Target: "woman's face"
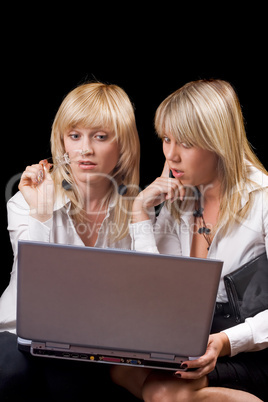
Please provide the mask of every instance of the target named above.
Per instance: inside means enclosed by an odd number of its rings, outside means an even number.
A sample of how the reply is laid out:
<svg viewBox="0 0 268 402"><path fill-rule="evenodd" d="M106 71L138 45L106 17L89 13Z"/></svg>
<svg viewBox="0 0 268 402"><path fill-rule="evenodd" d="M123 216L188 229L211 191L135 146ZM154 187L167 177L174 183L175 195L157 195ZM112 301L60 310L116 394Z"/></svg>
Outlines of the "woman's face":
<svg viewBox="0 0 268 402"><path fill-rule="evenodd" d="M163 152L174 177L178 179L185 186L204 186L216 184L219 180L218 173L218 156L213 152L197 147L189 147L183 143L178 143L172 135L168 134L163 137Z"/></svg>
<svg viewBox="0 0 268 402"><path fill-rule="evenodd" d="M95 128L95 129L80 127L76 127L67 131L64 135L64 142L65 150L68 154L71 161L71 169L77 184L82 183L90 183L90 184L102 182L111 176L119 158L119 147L114 135L110 130L103 128Z"/></svg>

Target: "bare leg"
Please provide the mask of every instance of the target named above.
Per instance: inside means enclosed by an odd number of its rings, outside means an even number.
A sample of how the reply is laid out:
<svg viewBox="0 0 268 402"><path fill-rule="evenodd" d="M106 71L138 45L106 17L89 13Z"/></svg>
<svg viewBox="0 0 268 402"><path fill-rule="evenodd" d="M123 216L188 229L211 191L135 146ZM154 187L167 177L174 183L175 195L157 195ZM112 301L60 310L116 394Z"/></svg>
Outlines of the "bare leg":
<svg viewBox="0 0 268 402"><path fill-rule="evenodd" d="M181 402L185 401L190 402L215 402L216 399L219 402L260 402L261 400L255 396L246 392L227 388L215 387L208 387L208 382L207 377L203 377L197 380L185 380L177 378L168 372L154 371L149 369L132 367L120 366L111 366L111 378L116 384L123 387L138 398L147 402Z"/></svg>
<svg viewBox="0 0 268 402"><path fill-rule="evenodd" d="M148 376L153 370L140 367L132 367L115 365L111 367L110 374L113 382L122 387L126 389L135 396L143 401L142 391L144 383Z"/></svg>
<svg viewBox="0 0 268 402"><path fill-rule="evenodd" d="M185 401L192 402L216 402L260 402L261 400L253 395L246 392L226 388L216 387L208 387L208 382L206 377L196 380L186 380L178 379L172 375L153 371L147 378L144 383L142 393L142 399L146 402L181 402Z"/></svg>
<svg viewBox="0 0 268 402"><path fill-rule="evenodd" d="M261 400L257 397L253 395L243 391L235 390L226 388L208 387L196 392L199 394L195 400L196 401L216 401L214 400L221 402L221 401L226 402L260 402Z"/></svg>

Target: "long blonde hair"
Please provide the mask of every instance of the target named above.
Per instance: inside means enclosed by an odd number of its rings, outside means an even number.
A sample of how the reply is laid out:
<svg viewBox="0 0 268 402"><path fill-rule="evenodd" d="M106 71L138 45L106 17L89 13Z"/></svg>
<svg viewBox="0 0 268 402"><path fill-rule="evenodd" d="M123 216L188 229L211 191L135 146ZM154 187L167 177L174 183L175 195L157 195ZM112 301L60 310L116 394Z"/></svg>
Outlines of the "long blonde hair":
<svg viewBox="0 0 268 402"><path fill-rule="evenodd" d="M166 98L158 107L155 118L155 127L160 139L168 132L179 142L209 150L217 154L219 162L218 167L222 185L221 190L222 194L220 212L217 227L221 225L227 225L238 215L242 217L246 216L250 203L240 212L242 191L246 184L250 182L248 175L249 166L253 165L265 174L268 173L252 150L246 136L243 117L239 100L236 93L231 84L224 80L201 80L190 82ZM178 209L178 205L170 206L171 212L176 219L180 220L180 211L183 210L183 204Z"/></svg>
<svg viewBox="0 0 268 402"><path fill-rule="evenodd" d="M133 107L128 96L123 89L115 85L101 83L99 82L91 82L79 86L70 92L65 98L60 106L53 123L51 137L51 148L53 161L60 160L65 153L63 136L65 132L69 129L77 126L95 128L103 127L112 130L119 147L119 159L116 167L112 175L111 182L110 191L107 195L107 201L114 197L114 217L112 233L110 233L110 237L115 241L119 240L127 234L131 211L131 207L133 200L138 193L139 177L140 146L135 119ZM54 178L55 186L58 192L65 193L71 201L73 214L73 219L80 223L84 219L83 202L71 172L71 167L67 165L62 165L55 172ZM119 195L117 191L117 186L123 183L128 189L126 196ZM61 184L64 179L71 185L71 190L64 190Z"/></svg>

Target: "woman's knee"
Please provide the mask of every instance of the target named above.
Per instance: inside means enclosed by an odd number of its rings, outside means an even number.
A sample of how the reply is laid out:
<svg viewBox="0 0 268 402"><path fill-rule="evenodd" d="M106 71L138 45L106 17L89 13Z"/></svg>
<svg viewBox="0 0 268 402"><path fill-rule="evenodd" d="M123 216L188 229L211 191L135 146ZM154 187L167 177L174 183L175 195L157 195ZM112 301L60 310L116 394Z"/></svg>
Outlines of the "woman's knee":
<svg viewBox="0 0 268 402"><path fill-rule="evenodd" d="M154 374L149 376L145 382L143 388L143 398L145 402L171 402L178 401L182 402L187 401L187 402L195 400L196 392L199 388L199 382L192 381L179 379L171 375L164 375Z"/></svg>
<svg viewBox="0 0 268 402"><path fill-rule="evenodd" d="M144 402L168 402L170 399L170 397L167 385L163 382L159 381L157 382L149 382L151 383L145 385L143 389L143 394L142 394Z"/></svg>
<svg viewBox="0 0 268 402"><path fill-rule="evenodd" d="M124 366L112 365L110 369L110 376L113 382L118 385L123 386L124 386L127 380L131 374L131 368L129 368Z"/></svg>
<svg viewBox="0 0 268 402"><path fill-rule="evenodd" d="M142 393L143 385L148 375L150 374L151 370L144 368L139 367L116 366L116 365L111 367L110 374L112 381L116 384L126 389L135 396L140 399L142 399Z"/></svg>

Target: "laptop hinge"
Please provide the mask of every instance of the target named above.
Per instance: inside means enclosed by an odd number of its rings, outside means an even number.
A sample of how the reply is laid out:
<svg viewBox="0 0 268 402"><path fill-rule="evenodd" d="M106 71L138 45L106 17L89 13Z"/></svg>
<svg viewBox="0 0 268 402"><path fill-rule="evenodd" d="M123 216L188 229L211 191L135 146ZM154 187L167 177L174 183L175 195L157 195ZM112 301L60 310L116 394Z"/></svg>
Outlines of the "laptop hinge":
<svg viewBox="0 0 268 402"><path fill-rule="evenodd" d="M151 353L150 357L152 358L150 359L155 359L159 360L157 359L170 360L175 360L175 355L170 354L158 353Z"/></svg>
<svg viewBox="0 0 268 402"><path fill-rule="evenodd" d="M68 344L53 342L46 342L46 347L49 348L65 349L70 349L70 345Z"/></svg>

